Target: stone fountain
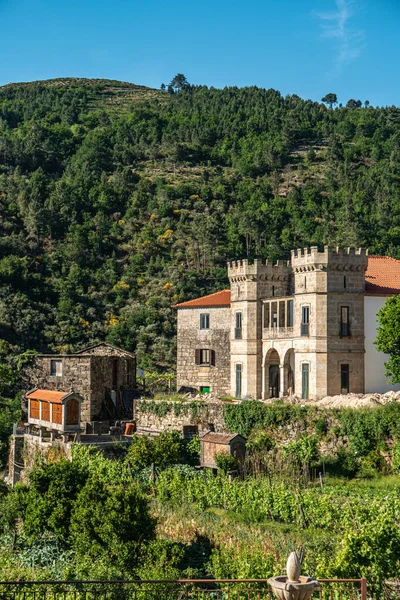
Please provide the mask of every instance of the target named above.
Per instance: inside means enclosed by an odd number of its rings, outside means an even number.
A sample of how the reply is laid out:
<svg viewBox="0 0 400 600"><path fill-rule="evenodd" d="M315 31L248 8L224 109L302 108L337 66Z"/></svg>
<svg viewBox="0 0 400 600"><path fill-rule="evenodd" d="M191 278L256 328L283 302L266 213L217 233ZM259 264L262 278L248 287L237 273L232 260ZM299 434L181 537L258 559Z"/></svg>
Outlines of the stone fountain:
<svg viewBox="0 0 400 600"><path fill-rule="evenodd" d="M292 552L289 556L286 567L287 576L279 576L268 579L268 582L272 589L278 600L308 600L311 596L314 590L320 586L319 582L309 577L301 576L301 565L300 560L296 552Z"/></svg>

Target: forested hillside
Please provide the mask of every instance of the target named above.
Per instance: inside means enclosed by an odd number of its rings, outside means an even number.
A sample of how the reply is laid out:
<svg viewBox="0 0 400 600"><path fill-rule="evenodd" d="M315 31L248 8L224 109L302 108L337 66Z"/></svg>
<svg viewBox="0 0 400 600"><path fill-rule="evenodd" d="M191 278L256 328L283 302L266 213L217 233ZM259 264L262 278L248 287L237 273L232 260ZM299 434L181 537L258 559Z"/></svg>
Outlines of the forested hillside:
<svg viewBox="0 0 400 600"><path fill-rule="evenodd" d="M174 94L113 81L69 79L0 87L0 351L2 356L28 350L69 351L104 339L137 352L140 366L151 369L156 361L174 365L175 303L226 286L226 259L250 256L288 257L290 249L310 244L366 245L372 253L400 257L400 109L394 108L353 107L332 109L323 104L254 87L217 89L187 85Z"/></svg>

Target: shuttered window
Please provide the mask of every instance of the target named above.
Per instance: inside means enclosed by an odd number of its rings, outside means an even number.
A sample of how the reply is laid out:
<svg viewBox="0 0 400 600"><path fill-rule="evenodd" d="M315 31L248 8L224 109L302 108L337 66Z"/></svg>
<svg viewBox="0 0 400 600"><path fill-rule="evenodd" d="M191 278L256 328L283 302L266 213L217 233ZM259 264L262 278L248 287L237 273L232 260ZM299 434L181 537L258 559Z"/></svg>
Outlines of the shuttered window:
<svg viewBox="0 0 400 600"><path fill-rule="evenodd" d="M195 354L195 364L200 366L215 365L215 351L211 349L196 349Z"/></svg>
<svg viewBox="0 0 400 600"><path fill-rule="evenodd" d="M62 376L62 361L58 360L51 360L50 367L50 372L51 376Z"/></svg>

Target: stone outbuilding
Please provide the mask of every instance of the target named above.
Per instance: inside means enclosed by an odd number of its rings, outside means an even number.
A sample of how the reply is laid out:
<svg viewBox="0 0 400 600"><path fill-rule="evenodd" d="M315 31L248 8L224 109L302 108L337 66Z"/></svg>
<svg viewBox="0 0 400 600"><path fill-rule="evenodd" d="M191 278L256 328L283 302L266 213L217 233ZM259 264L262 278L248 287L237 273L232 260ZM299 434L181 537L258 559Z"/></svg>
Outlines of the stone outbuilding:
<svg viewBox="0 0 400 600"><path fill-rule="evenodd" d="M63 392L72 389L83 398L81 409L81 420L83 425L95 421L123 418L132 418L132 407L136 386L136 359L132 353L107 343L101 343L72 354L41 354L36 356L34 362L27 370L28 388L37 388L45 390Z"/></svg>
<svg viewBox="0 0 400 600"><path fill-rule="evenodd" d="M71 434L75 434L76 441L79 441L81 430L81 407L83 400L82 396L73 391L68 392L62 391L53 391L41 389L34 389L27 393L26 397L28 401L28 417L27 424L29 432L32 427L39 428L40 438L45 430L50 432L52 442L60 433L65 443Z"/></svg>
<svg viewBox="0 0 400 600"><path fill-rule="evenodd" d="M246 443L246 438L237 433L229 434L219 433L208 431L200 437L201 451L200 450L201 467L218 468L215 461L214 455L217 453L225 453L229 455L234 456L239 464L243 463L245 457Z"/></svg>

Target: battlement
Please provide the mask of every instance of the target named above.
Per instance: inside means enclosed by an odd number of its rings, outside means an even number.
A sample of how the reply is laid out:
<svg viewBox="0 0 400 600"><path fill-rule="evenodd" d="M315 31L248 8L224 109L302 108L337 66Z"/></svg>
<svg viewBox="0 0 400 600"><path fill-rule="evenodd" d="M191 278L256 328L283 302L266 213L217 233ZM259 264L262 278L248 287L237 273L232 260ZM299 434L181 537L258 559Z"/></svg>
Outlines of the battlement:
<svg viewBox="0 0 400 600"><path fill-rule="evenodd" d="M271 278L276 278L288 276L291 272L290 261L279 260L275 263L267 259L265 262L260 259L254 259L254 261L246 259L234 261L228 261L228 276L230 281L234 281L238 279L248 279L246 278L265 280Z"/></svg>
<svg viewBox="0 0 400 600"><path fill-rule="evenodd" d="M325 245L323 252L316 246L307 248L292 250L291 255L291 264L294 270L303 267L307 267L324 268L341 266L356 267L366 267L368 262L368 250L363 248L358 248L350 247L346 248L340 247L333 248Z"/></svg>

